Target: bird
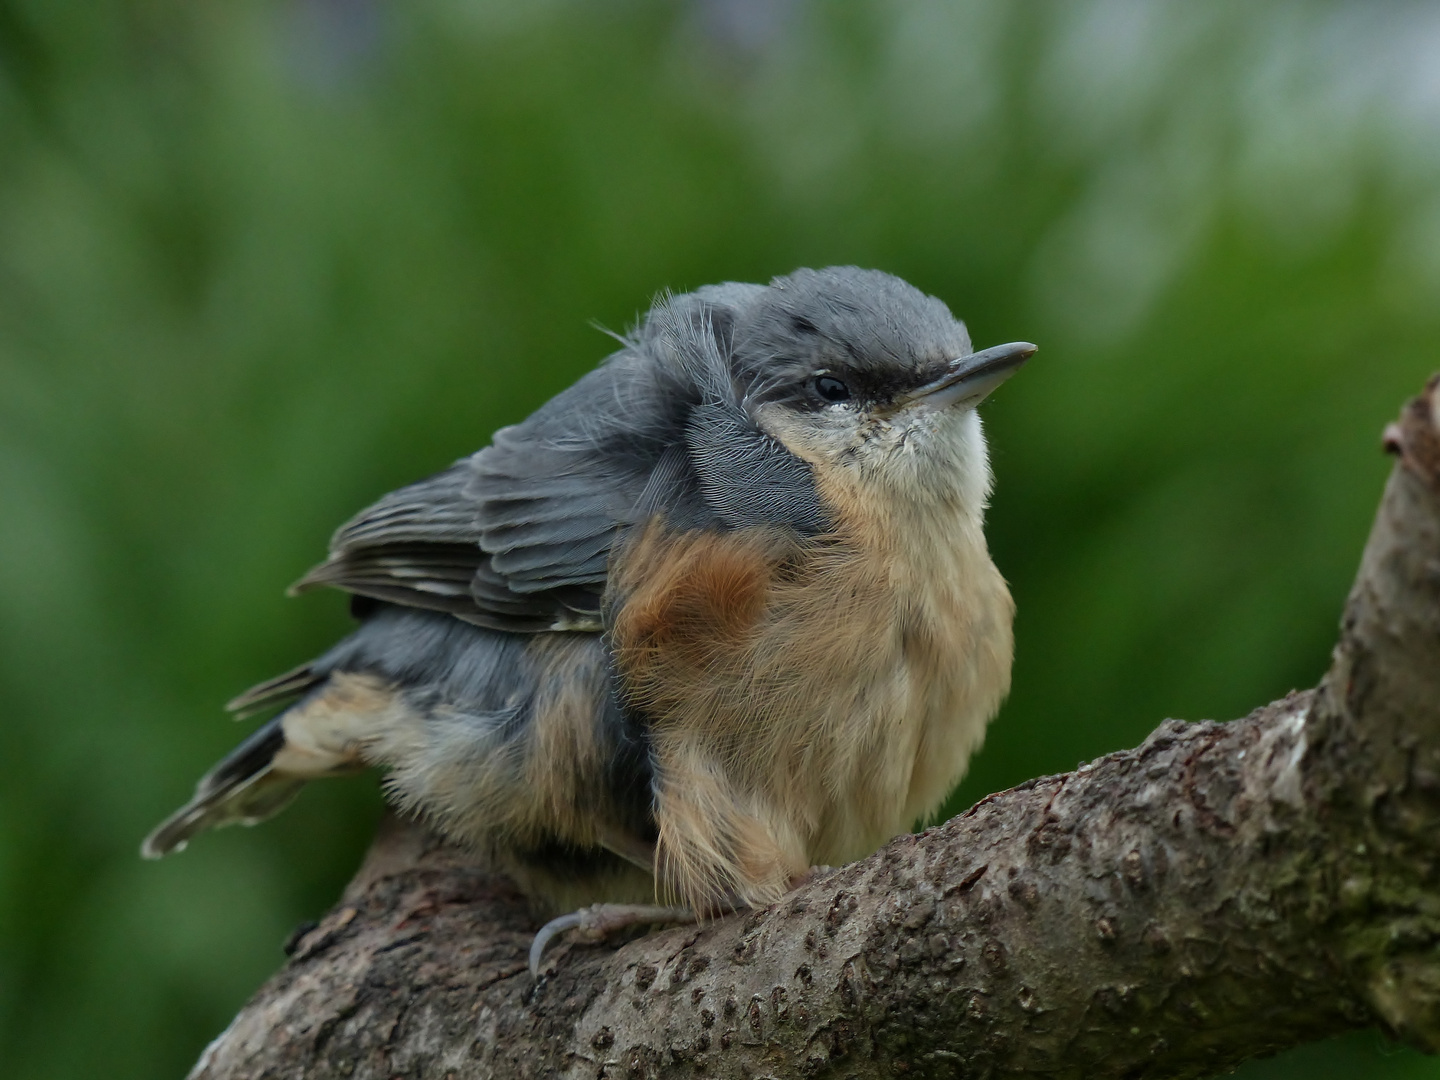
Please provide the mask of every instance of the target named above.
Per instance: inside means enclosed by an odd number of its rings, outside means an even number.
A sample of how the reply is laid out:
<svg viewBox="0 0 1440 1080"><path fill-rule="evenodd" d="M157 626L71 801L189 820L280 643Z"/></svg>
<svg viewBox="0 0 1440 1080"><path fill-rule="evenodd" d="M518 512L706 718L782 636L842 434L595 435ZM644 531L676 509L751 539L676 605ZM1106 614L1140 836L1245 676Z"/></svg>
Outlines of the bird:
<svg viewBox="0 0 1440 1080"><path fill-rule="evenodd" d="M630 923L697 920L773 903L818 868L855 861L934 814L960 779L1011 685L1014 603L984 539L992 472L977 406L1037 350L1024 341L973 351L967 330L942 301L883 271L846 266L797 270L763 285L730 282L659 298L607 359L521 422L496 431L489 445L435 475L386 495L337 529L325 560L292 586L292 594L324 586L348 592L356 629L320 657L257 685L228 703L235 714L279 710L200 779L193 798L146 837L141 854L158 859L209 827L260 822L282 809L309 780L379 767L389 801L507 872L552 918L531 946L532 973L550 939L567 928L599 936Z"/></svg>

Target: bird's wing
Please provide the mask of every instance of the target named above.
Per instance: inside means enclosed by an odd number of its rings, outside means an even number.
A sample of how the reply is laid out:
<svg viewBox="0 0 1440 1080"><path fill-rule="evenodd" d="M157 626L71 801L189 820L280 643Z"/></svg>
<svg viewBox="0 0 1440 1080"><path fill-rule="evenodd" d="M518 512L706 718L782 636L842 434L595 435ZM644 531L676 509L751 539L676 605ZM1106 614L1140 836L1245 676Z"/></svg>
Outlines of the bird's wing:
<svg viewBox="0 0 1440 1080"><path fill-rule="evenodd" d="M654 310L647 325L650 353L636 344L621 351L521 422L497 432L491 445L434 477L389 494L340 528L332 540L330 558L297 583L298 590L323 583L378 600L445 612L482 626L519 632L601 629L601 604L612 549L624 529L659 513L676 529L732 529L767 525L812 535L829 527L810 468L757 428L727 390L730 376L715 329L720 308L712 305L691 311L677 303Z"/></svg>
<svg viewBox="0 0 1440 1080"><path fill-rule="evenodd" d="M329 558L295 585L296 591L324 584L377 600L445 612L478 625L519 632L600 629L600 606L609 555L617 533L630 520L657 462L676 434L663 400L654 395L635 401L623 364L611 363L591 373L520 424L497 432L492 445L430 478L388 494L341 527L332 538Z"/></svg>

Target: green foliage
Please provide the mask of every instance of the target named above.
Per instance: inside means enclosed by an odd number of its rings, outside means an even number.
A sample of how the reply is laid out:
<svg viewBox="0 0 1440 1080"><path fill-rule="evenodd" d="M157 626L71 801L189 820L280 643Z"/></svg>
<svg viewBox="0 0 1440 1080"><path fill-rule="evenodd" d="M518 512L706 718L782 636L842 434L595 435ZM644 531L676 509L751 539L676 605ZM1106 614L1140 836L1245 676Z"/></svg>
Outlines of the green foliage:
<svg viewBox="0 0 1440 1080"><path fill-rule="evenodd" d="M998 479L990 536L1020 605L1015 692L952 806L1137 741L1164 716L1232 718L1320 675L1385 471L1377 434L1432 367L1440 317L1440 167L1421 60L1437 24L1418 7L866 0L840 4L496 2L0 0L0 679L7 743L0 765L0 1056L10 1077L177 1077L271 969L290 926L325 909L355 864L380 805L373 780L320 785L266 828L204 837L183 857L142 865L138 839L241 734L217 710L231 693L322 650L348 625L338 596L285 601L281 589L321 556L330 528L376 495L446 465L562 388L608 351L590 321L622 329L656 292L842 261L883 267L944 298L969 324L977 346L1029 338L1043 351L987 410ZM1365 1036L1246 1067L1247 1077L1433 1077L1436 1066Z"/></svg>

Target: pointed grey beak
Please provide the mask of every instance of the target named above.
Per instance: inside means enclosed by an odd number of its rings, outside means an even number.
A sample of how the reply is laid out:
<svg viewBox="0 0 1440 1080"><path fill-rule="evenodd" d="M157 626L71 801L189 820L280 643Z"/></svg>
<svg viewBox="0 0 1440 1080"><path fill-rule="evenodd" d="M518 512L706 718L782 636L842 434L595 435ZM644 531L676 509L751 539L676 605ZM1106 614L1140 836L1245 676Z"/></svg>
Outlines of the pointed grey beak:
<svg viewBox="0 0 1440 1080"><path fill-rule="evenodd" d="M916 389L896 402L897 410L924 403L928 408L939 410L956 405L974 406L1015 373L1024 362L1037 351L1037 347L1031 343L1017 342L993 347L956 359L941 377Z"/></svg>

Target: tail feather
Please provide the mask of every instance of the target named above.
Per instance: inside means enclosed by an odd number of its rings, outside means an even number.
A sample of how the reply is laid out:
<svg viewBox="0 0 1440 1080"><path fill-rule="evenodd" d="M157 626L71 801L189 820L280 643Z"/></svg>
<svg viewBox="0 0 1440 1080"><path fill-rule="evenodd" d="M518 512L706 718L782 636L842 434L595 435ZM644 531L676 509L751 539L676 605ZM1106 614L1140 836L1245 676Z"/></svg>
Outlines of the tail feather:
<svg viewBox="0 0 1440 1080"><path fill-rule="evenodd" d="M316 673L306 666L261 684L238 699L243 710L305 695L256 730L200 779L192 799L158 826L142 844L142 855L153 859L183 848L191 837L205 829L233 824L253 825L275 814L292 800L307 780L350 773L367 766L361 750L368 741L392 728L413 723L416 718L393 687L372 676L346 672Z"/></svg>
<svg viewBox="0 0 1440 1080"><path fill-rule="evenodd" d="M241 719L273 706L287 703L307 693L326 680L326 675L315 671L310 663L305 663L250 688L227 703L226 709L236 714L236 719Z"/></svg>
<svg viewBox="0 0 1440 1080"><path fill-rule="evenodd" d="M205 829L233 824L255 824L277 813L297 795L306 779L277 772L273 766L275 756L287 745L281 719L277 717L254 732L199 780L191 800L160 824L142 843L141 854L152 859L183 849L192 836Z"/></svg>

